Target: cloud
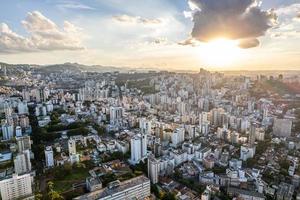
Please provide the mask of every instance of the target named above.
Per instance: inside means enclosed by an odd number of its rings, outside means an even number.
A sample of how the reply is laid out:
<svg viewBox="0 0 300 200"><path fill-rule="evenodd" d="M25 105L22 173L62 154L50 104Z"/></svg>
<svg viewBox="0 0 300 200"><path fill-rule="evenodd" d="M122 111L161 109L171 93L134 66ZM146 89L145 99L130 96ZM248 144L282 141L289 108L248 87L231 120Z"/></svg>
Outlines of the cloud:
<svg viewBox="0 0 300 200"><path fill-rule="evenodd" d="M221 0L223 1L215 0L189 0L193 13L193 19L194 25L191 34L192 38L202 42L206 42L218 38L225 38L235 40L247 39L255 41L252 39L265 35L266 31L276 25L277 17L274 10L265 11L261 10L260 5L256 0Z"/></svg>
<svg viewBox="0 0 300 200"><path fill-rule="evenodd" d="M185 46L189 45L194 47L199 45L197 41L196 40L192 38L189 38L185 40L177 43L179 45Z"/></svg>
<svg viewBox="0 0 300 200"><path fill-rule="evenodd" d="M94 10L94 8L87 5L75 2L69 1L64 1L66 2L57 5L58 8L61 9L68 9L83 10Z"/></svg>
<svg viewBox="0 0 300 200"><path fill-rule="evenodd" d="M135 24L152 25L157 25L162 23L162 20L158 19L153 19L143 18L139 16L120 15L115 15L117 16L113 16L113 19L118 22L124 23Z"/></svg>
<svg viewBox="0 0 300 200"><path fill-rule="evenodd" d="M270 31L270 35L272 38L281 39L289 39L297 38L297 40L300 36L300 11L300 5L299 3L295 3L287 6L278 8L276 11L279 17L278 18L278 23L279 25L275 28L277 29L272 29L272 31Z"/></svg>
<svg viewBox="0 0 300 200"><path fill-rule="evenodd" d="M248 49L246 48L251 48L259 46L260 43L258 39L254 38L250 38L252 39L244 39L239 41L239 47L241 48Z"/></svg>
<svg viewBox="0 0 300 200"><path fill-rule="evenodd" d="M7 24L2 23L0 27L0 53L7 53L28 52L46 50L50 51L57 50L80 50L84 48L81 44L80 30L70 22L65 21L63 27L59 28L54 22L47 18L38 11L33 12L29 12L25 20L21 22L26 31L29 33L29 36L23 36L16 33L11 30Z"/></svg>

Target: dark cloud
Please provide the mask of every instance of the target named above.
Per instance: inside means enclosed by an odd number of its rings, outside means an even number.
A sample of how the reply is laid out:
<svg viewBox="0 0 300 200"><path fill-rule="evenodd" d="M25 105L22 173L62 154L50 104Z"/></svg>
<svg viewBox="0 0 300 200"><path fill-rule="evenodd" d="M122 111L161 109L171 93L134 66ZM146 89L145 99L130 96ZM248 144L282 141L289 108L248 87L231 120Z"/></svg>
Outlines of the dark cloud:
<svg viewBox="0 0 300 200"><path fill-rule="evenodd" d="M250 38L252 39L244 39L239 41L239 47L241 48L248 49L246 48L251 48L259 46L260 43L258 39L254 38Z"/></svg>
<svg viewBox="0 0 300 200"><path fill-rule="evenodd" d="M261 10L258 3L254 0L190 0L190 2L196 10L193 15L194 26L192 30L191 36L195 39L200 41L205 42L218 38L225 38L235 40L254 38L256 38L265 34L267 30L271 28L275 24L277 17L273 10L265 11Z"/></svg>

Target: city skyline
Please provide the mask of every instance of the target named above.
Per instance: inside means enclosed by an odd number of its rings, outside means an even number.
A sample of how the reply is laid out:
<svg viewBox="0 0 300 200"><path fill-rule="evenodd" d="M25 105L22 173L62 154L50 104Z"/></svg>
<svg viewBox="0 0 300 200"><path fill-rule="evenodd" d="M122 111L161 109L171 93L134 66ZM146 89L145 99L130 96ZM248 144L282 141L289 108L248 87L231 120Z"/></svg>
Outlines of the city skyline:
<svg viewBox="0 0 300 200"><path fill-rule="evenodd" d="M296 0L280 1L265 0L261 2L250 0L237 1L233 0L219 1L196 0L184 1L179 0L151 1L144 1L130 0L125 5L119 0L99 1L94 0L82 1L77 0L33 1L34 0L24 1L13 0L2 5L0 16L0 61L10 63L51 64L70 62L75 62L87 65L97 65L138 68L145 68L196 70L200 67L204 67L210 70L298 70L300 65L300 14L300 2Z"/></svg>

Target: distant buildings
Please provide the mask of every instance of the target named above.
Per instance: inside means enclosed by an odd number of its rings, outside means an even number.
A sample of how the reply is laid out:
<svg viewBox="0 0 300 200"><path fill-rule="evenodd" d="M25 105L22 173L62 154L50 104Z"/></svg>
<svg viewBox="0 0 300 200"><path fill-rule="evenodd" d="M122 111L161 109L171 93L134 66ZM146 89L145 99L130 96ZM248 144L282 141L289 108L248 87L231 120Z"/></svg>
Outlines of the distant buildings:
<svg viewBox="0 0 300 200"><path fill-rule="evenodd" d="M292 121L289 119L274 119L273 130L273 134L278 137L290 137L291 135Z"/></svg>

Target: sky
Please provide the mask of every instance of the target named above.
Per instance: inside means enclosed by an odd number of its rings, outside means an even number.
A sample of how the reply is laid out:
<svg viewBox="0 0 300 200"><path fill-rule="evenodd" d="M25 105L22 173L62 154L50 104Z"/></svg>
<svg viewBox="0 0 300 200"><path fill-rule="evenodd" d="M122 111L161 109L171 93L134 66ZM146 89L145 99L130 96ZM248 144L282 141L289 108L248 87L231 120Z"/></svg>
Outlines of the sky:
<svg viewBox="0 0 300 200"><path fill-rule="evenodd" d="M0 62L15 63L44 64L52 64L70 62L75 62L88 65L98 65L139 68L178 69L189 70L197 70L201 67L214 70L300 70L300 0L147 0L27 0L10 0L1 2L0 11Z"/></svg>

